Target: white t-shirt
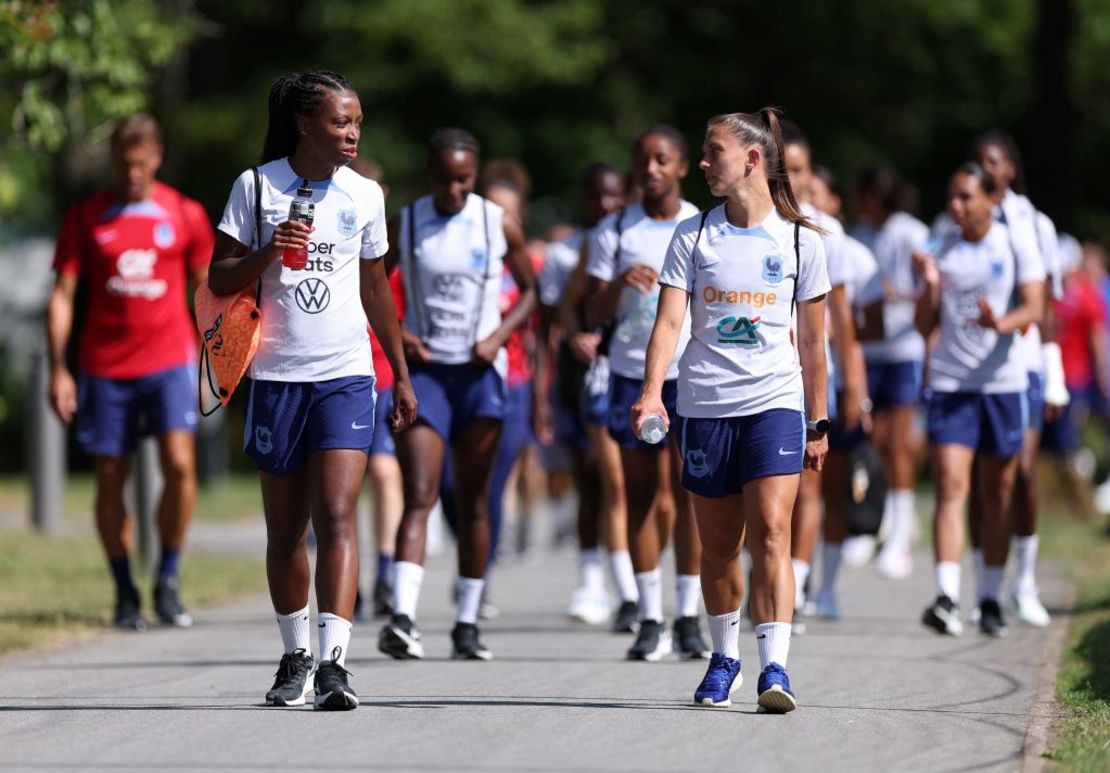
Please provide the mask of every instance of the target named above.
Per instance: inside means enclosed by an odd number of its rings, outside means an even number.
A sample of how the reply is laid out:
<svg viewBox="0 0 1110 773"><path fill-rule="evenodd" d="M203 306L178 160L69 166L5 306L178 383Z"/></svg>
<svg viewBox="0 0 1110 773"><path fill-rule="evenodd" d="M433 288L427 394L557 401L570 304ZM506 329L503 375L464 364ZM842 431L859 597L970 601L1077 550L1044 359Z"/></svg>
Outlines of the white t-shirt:
<svg viewBox="0 0 1110 773"><path fill-rule="evenodd" d="M1020 238L1031 243L1040 256L1047 276L1051 283L1052 297L1062 298L1063 286L1059 263L1057 234L1054 224L1047 216L1036 210L1028 198L1011 190L1006 193L1000 205L995 211L995 216L1011 229L1012 238ZM1029 372L1042 373L1044 369L1041 334L1038 325L1032 324L1024 334L1019 336L1015 345L1017 356ZM1044 303L1050 303L1052 298L1046 297Z"/></svg>
<svg viewBox="0 0 1110 773"><path fill-rule="evenodd" d="M978 324L980 298L986 298L998 319L1009 312L1017 298L1017 288L1024 283L1044 280L1045 275L1040 256L1034 245L996 222L978 243L966 242L957 232L945 238L935 257L941 278L940 333L930 359L929 378L932 389L938 392L1018 393L1028 387L1027 369L1018 357L1015 345L1016 334L1001 335Z"/></svg>
<svg viewBox="0 0 1110 773"><path fill-rule="evenodd" d="M825 251L827 272L832 289L846 284L850 279L844 249L846 236L842 225L838 219L816 209L809 201L799 206L803 214L813 223L824 231L821 237ZM828 385L836 384L841 380L838 374L842 369L831 344L830 336L831 330L831 316L827 307L826 322L826 359L828 374Z"/></svg>
<svg viewBox="0 0 1110 773"><path fill-rule="evenodd" d="M929 228L912 216L903 212L895 212L876 232L870 246L878 265L884 287L897 297L886 299L883 305L884 340L863 343L865 359L870 363L889 363L924 360L926 343L914 327L916 287L912 264L912 253L925 247L929 234Z"/></svg>
<svg viewBox="0 0 1110 773"><path fill-rule="evenodd" d="M307 268L293 271L275 260L262 274L260 345L250 366L250 378L289 382L306 382L373 374L366 320L360 297L360 260L378 259L388 251L383 193L379 185L343 166L329 180L310 182L315 210ZM261 165L262 245L269 244L276 226L286 221L300 181L285 158ZM253 171L247 170L236 179L218 228L242 244L255 247L255 196Z"/></svg>
<svg viewBox="0 0 1110 773"><path fill-rule="evenodd" d="M641 204L635 203L601 221L589 241L587 275L612 283L634 264L643 264L659 272L662 268L676 225L699 212L698 207L684 200L675 218L671 220L654 220L647 215ZM622 289L617 314L616 325L609 347L610 367L612 372L623 377L642 380L645 372L646 350L656 317L659 294L658 286L650 294L644 295L629 286ZM678 378L678 361L689 338L690 329L688 319L683 325L675 357L666 376L667 380ZM618 217L621 231L618 251Z"/></svg>
<svg viewBox="0 0 1110 773"><path fill-rule="evenodd" d="M584 231L580 230L560 241L551 243L547 247L545 263L537 281L539 290L539 299L541 304L548 307L556 307L561 302L571 275L578 264L581 245L585 236Z"/></svg>
<svg viewBox="0 0 1110 773"><path fill-rule="evenodd" d="M709 212L699 239L700 214L683 222L676 229L659 282L688 291L692 336L679 362L678 413L690 418L721 418L751 415L778 408L802 410L805 399L797 350L791 339L794 300L806 302L830 291L822 239L812 229L798 228L798 258L795 251L795 226L774 210L760 225L746 229L735 227L726 221L724 204Z"/></svg>
<svg viewBox="0 0 1110 773"><path fill-rule="evenodd" d="M501 323L500 297L507 245L503 229L503 210L497 204L471 193L461 212L451 216L440 215L435 209L432 195L422 197L402 211L398 239L406 291L406 327L421 336L435 363L462 364L472 361L474 344L492 334ZM415 259L410 243L410 214L415 214ZM505 373L505 354L503 349L496 364L500 372Z"/></svg>
<svg viewBox="0 0 1110 773"><path fill-rule="evenodd" d="M870 249L861 242L850 236L846 236L844 247L845 262L849 279L845 286L849 303L856 308L862 308L882 299L882 282L877 263Z"/></svg>

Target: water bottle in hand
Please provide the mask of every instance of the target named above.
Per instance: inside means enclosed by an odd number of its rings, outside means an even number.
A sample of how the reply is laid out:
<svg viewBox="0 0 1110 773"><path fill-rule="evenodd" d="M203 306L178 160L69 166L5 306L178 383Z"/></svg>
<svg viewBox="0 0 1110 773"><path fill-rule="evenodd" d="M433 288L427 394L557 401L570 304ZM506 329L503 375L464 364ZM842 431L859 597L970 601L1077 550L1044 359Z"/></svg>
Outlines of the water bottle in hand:
<svg viewBox="0 0 1110 773"><path fill-rule="evenodd" d="M311 227L314 220L314 205L311 199L312 192L307 179L303 179L296 196L291 203L288 221L300 221ZM307 249L285 248L282 255L282 265L288 268L298 270L306 268L308 259Z"/></svg>
<svg viewBox="0 0 1110 773"><path fill-rule="evenodd" d="M642 441L651 444L658 444L666 437L667 429L664 419L660 416L654 414L647 417L642 424L640 429L639 436Z"/></svg>

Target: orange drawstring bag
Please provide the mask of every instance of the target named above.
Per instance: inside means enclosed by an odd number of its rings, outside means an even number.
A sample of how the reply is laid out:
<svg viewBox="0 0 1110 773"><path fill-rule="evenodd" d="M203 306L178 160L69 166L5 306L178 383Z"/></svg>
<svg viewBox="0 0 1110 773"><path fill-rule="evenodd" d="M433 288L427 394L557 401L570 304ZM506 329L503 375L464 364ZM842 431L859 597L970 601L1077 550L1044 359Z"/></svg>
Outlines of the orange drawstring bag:
<svg viewBox="0 0 1110 773"><path fill-rule="evenodd" d="M198 392L201 414L207 416L230 402L232 395L248 368L259 345L261 328L261 313L259 308L261 295L261 277L255 288L245 289L234 295L217 296L211 290L207 282L200 283L194 294L194 309L197 327L201 336L202 350L200 367L198 371ZM255 196L256 244L261 246L261 188L259 171L254 168ZM209 392L220 401L210 409L205 410L202 384L207 377Z"/></svg>

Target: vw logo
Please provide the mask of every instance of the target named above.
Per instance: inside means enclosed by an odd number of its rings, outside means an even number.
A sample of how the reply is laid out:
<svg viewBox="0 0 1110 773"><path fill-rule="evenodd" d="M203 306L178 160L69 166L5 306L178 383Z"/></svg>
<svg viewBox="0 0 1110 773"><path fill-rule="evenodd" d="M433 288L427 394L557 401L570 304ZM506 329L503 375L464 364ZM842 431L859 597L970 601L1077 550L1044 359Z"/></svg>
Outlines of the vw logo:
<svg viewBox="0 0 1110 773"><path fill-rule="evenodd" d="M330 290L323 280L311 276L300 282L295 289L295 296L298 307L303 311L310 314L318 314L327 308L330 302Z"/></svg>

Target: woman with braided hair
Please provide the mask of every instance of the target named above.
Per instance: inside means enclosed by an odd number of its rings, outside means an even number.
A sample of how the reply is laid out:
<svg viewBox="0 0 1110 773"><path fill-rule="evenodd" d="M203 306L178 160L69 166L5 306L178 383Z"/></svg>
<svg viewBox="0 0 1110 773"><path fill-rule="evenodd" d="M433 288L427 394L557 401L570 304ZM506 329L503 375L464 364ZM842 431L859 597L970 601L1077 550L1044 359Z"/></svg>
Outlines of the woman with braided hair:
<svg viewBox="0 0 1110 773"><path fill-rule="evenodd" d="M358 96L343 76L325 71L282 75L270 90L268 127L261 165L237 177L221 221L209 275L211 291L224 296L257 286L262 322L259 348L251 364L244 450L259 468L267 530L267 577L285 651L266 703L278 706L304 705L307 693L314 689L316 709L354 709L359 703L345 668L358 580L356 505L374 430L375 403L374 376L366 324L369 319L394 372L392 427L399 430L416 419L416 403L403 353L397 317L382 258L387 251L384 199L380 186L345 167L356 158L363 115ZM311 654L308 599L310 576L306 539L310 516L318 542L316 576L320 662L315 665ZM312 225L288 219L291 200L303 188L310 190L315 215ZM280 259L285 249L307 250L309 259L303 268L285 267Z"/></svg>

